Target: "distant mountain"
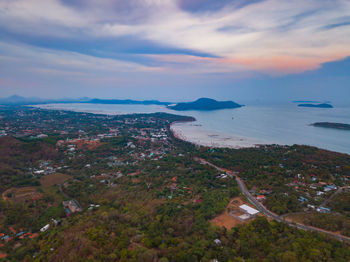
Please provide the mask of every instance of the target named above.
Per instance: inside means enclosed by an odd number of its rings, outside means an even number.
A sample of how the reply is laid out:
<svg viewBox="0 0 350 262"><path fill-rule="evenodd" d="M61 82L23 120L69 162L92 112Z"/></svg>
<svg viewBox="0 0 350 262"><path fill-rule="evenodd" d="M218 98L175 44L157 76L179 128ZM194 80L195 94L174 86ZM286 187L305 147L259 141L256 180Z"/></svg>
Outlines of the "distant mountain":
<svg viewBox="0 0 350 262"><path fill-rule="evenodd" d="M80 98L74 99L70 98L58 99L50 99L35 97L24 97L16 95L15 95L5 98L0 98L0 105L15 106L33 105L42 104L63 103L80 103L90 99L91 98Z"/></svg>
<svg viewBox="0 0 350 262"><path fill-rule="evenodd" d="M231 101L217 101L213 99L207 98L201 98L197 100L193 102L181 103L179 103L173 106L168 106L169 110L170 109L179 111L194 110L206 111L223 109L238 108L243 106Z"/></svg>
<svg viewBox="0 0 350 262"><path fill-rule="evenodd" d="M9 105L20 105L30 103L34 103L41 102L42 100L42 99L35 97L33 97L27 98L16 95L11 96L6 98L0 98L0 104Z"/></svg>
<svg viewBox="0 0 350 262"><path fill-rule="evenodd" d="M103 104L132 104L151 105L168 105L172 103L166 102L161 102L157 100L149 100L139 101L127 99L126 100L112 99L92 99L90 100L84 102L84 103Z"/></svg>
<svg viewBox="0 0 350 262"><path fill-rule="evenodd" d="M332 108L334 107L330 104L326 103L321 103L323 104L299 104L298 107L306 107L321 108Z"/></svg>
<svg viewBox="0 0 350 262"><path fill-rule="evenodd" d="M350 126L349 124L339 123L323 122L318 122L311 124L312 126L319 127L330 128L335 129L346 130L350 130Z"/></svg>
<svg viewBox="0 0 350 262"><path fill-rule="evenodd" d="M71 99L67 98L61 99L46 99L35 97L29 97L29 98L16 95L15 95L5 98L0 98L0 105L16 106L29 105L41 104L58 103L80 103L91 99L89 98L85 98Z"/></svg>

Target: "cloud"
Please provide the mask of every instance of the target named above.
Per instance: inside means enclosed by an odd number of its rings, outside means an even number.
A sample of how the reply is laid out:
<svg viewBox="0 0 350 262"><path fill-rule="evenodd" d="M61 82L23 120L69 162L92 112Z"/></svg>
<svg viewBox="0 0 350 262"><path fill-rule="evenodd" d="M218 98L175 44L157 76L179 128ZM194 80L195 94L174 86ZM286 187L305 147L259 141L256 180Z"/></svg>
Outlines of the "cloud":
<svg viewBox="0 0 350 262"><path fill-rule="evenodd" d="M161 68L142 65L136 63L107 58L94 57L78 53L40 48L18 44L15 45L6 43L0 41L0 67L4 69L0 72L5 75L10 73L19 75L26 74L47 75L60 76L72 79L81 79L94 76L108 76L120 74L131 73L158 72L164 70Z"/></svg>
<svg viewBox="0 0 350 262"><path fill-rule="evenodd" d="M72 67L71 62L64 65L64 59L80 62L74 66L86 67L86 64L98 66L100 70L108 70L112 67L121 70L158 70L162 69L168 72L181 72L181 67L195 73L235 73L255 71L274 75L279 74L297 73L318 68L324 63L341 59L350 55L350 27L349 22L350 2L346 0L308 0L282 1L276 0L254 1L223 0L217 1L180 0L176 1L166 0L71 0L2 0L0 4L0 28L18 35L29 35L33 37L54 37L59 42L63 38L66 44L77 39L87 39L91 42L107 39L109 44L114 41L117 47L119 38L128 38L132 41L146 42L173 50L183 50L183 53L173 54L169 53L149 55L149 52L123 55L123 60L133 60L120 66L121 61L109 50L104 54L109 57L104 60L96 58L96 51L91 48L90 53L86 52L77 59L77 53L72 54L71 50L60 50L61 54L57 59L62 66ZM47 50L42 49L43 55L47 58ZM99 52L104 52L103 45Z"/></svg>

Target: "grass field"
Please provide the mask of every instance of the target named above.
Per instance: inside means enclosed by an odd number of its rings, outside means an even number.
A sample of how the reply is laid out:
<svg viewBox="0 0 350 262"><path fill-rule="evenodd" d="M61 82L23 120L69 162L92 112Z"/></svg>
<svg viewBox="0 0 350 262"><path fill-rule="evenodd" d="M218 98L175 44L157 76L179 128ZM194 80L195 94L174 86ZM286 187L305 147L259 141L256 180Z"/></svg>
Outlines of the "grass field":
<svg viewBox="0 0 350 262"><path fill-rule="evenodd" d="M64 174L58 173L54 173L56 174L52 174L44 176L40 178L40 181L43 187L49 187L58 184L62 184L66 181L72 178L71 177L71 176Z"/></svg>

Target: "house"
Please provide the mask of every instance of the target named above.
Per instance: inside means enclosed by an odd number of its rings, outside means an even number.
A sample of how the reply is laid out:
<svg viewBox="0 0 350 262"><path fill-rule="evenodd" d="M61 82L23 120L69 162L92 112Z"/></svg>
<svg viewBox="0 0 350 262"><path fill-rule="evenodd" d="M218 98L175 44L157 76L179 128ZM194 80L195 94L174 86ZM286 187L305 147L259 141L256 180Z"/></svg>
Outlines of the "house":
<svg viewBox="0 0 350 262"><path fill-rule="evenodd" d="M298 201L303 203L304 202L308 202L308 199L302 196L299 196Z"/></svg>
<svg viewBox="0 0 350 262"><path fill-rule="evenodd" d="M15 235L18 237L19 237L23 235L24 234L26 233L23 231L20 232Z"/></svg>
<svg viewBox="0 0 350 262"><path fill-rule="evenodd" d="M245 204L242 205L238 207L240 208L240 209L245 212L252 216L253 216L259 213L259 211Z"/></svg>
<svg viewBox="0 0 350 262"><path fill-rule="evenodd" d="M216 245L221 245L221 241L219 239L215 239L214 242Z"/></svg>
<svg viewBox="0 0 350 262"><path fill-rule="evenodd" d="M42 232L44 232L48 230L50 226L50 224L48 224L46 225L39 230Z"/></svg>
<svg viewBox="0 0 350 262"><path fill-rule="evenodd" d="M256 197L258 201L263 201L267 198L263 195L259 195Z"/></svg>
<svg viewBox="0 0 350 262"><path fill-rule="evenodd" d="M315 210L318 212L323 213L330 213L331 211L331 209L329 208L323 207L321 206Z"/></svg>
<svg viewBox="0 0 350 262"><path fill-rule="evenodd" d="M9 227L9 230L14 234L18 233L17 232L13 227Z"/></svg>
<svg viewBox="0 0 350 262"><path fill-rule="evenodd" d="M8 235L4 235L6 236L1 237L1 240L5 240L7 242L11 239Z"/></svg>
<svg viewBox="0 0 350 262"><path fill-rule="evenodd" d="M327 192L332 190L336 190L337 188L337 186L333 184L334 185L328 185L324 187L324 191Z"/></svg>
<svg viewBox="0 0 350 262"><path fill-rule="evenodd" d="M31 239L38 237L40 235L37 233L35 233L31 235L28 237Z"/></svg>

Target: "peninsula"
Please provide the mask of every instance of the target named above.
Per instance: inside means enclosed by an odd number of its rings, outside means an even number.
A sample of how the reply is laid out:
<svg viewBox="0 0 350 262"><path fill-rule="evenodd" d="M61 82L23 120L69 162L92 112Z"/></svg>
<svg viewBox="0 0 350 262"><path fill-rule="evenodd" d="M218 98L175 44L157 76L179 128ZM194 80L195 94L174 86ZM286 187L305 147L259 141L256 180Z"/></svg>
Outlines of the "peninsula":
<svg viewBox="0 0 350 262"><path fill-rule="evenodd" d="M193 102L181 103L172 106L168 106L169 109L180 111L192 110L209 111L214 110L225 109L238 108L243 106L231 101L217 101L213 99L207 98L201 98Z"/></svg>
<svg viewBox="0 0 350 262"><path fill-rule="evenodd" d="M339 123L325 122L318 122L311 124L312 126L319 127L328 128L344 130L350 130L350 124Z"/></svg>

